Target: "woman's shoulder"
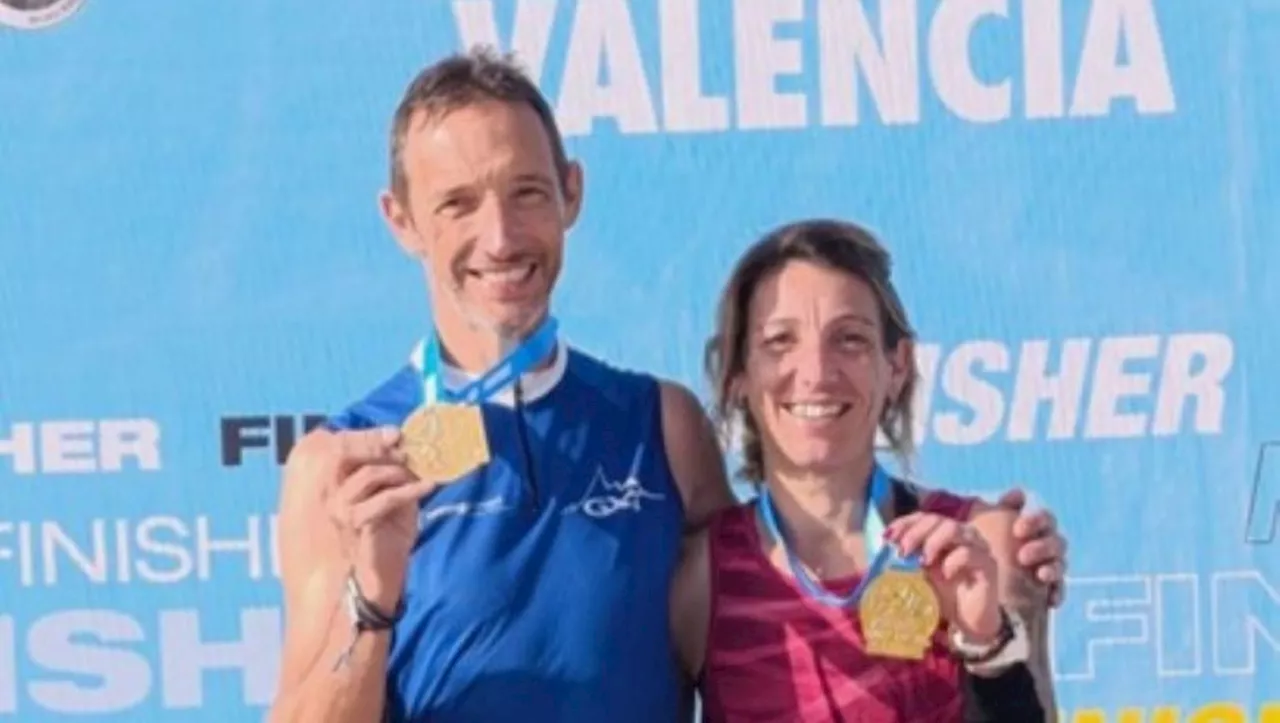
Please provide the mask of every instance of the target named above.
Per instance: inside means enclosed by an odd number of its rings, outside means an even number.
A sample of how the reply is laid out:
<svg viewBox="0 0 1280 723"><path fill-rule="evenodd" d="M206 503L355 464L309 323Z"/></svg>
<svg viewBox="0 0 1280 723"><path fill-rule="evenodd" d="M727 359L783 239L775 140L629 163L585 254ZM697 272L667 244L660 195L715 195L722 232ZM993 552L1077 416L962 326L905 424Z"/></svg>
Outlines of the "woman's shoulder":
<svg viewBox="0 0 1280 723"><path fill-rule="evenodd" d="M927 484L917 480L899 477L892 478L895 495L895 505L901 515L916 511L928 512L955 519L968 519L983 503L978 497L950 491L939 486Z"/></svg>

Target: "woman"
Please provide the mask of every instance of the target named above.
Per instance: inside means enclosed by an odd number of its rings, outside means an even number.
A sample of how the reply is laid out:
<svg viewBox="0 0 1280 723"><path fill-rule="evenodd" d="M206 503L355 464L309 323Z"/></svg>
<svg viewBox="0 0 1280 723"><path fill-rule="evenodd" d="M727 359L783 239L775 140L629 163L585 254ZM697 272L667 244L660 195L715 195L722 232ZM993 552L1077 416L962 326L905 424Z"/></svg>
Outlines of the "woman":
<svg viewBox="0 0 1280 723"><path fill-rule="evenodd" d="M889 257L869 233L851 224L815 220L783 227L758 242L737 265L720 301L717 332L708 346L707 367L715 390L717 417L736 433L744 462L742 476L760 485L757 500L721 513L701 536L691 540L673 589L673 629L685 669L701 690L706 721L847 721L919 723L976 720L1044 720L1033 681L1024 664L1027 640L1016 616L1002 609L998 596L1003 570L1013 570L1012 513L941 492L925 493L889 476L873 456L879 429L905 465L911 460L911 397L917 381L912 331L889 277ZM914 650L910 642L912 626L921 629Z"/></svg>

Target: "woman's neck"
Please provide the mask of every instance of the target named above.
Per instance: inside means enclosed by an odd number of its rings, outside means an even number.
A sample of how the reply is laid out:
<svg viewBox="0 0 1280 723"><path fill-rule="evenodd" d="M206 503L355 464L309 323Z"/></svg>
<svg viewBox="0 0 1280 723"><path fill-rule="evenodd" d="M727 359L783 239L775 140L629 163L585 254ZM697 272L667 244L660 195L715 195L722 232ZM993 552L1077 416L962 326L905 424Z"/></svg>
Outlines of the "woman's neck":
<svg viewBox="0 0 1280 723"><path fill-rule="evenodd" d="M816 575L829 578L846 576L865 569L868 563L864 532L868 509L867 492L875 459L869 455L865 460L837 472L825 473L777 470L768 475L769 494L779 526L790 551ZM782 561L786 558L776 539L772 543L775 560Z"/></svg>

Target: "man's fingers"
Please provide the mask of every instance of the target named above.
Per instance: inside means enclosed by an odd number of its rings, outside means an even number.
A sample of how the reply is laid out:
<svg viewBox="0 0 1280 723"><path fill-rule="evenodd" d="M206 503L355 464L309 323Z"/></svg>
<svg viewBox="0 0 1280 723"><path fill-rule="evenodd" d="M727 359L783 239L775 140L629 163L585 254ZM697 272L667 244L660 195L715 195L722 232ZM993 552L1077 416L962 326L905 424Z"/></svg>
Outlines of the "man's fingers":
<svg viewBox="0 0 1280 723"><path fill-rule="evenodd" d="M1040 510L1032 514L1021 515L1014 521L1013 532L1015 538L1025 540L1052 534L1056 534L1057 526L1056 518L1050 510Z"/></svg>
<svg viewBox="0 0 1280 723"><path fill-rule="evenodd" d="M1049 606L1052 608L1058 608L1064 602L1065 596L1065 585L1062 583L1055 583L1050 585L1049 590Z"/></svg>
<svg viewBox="0 0 1280 723"><path fill-rule="evenodd" d="M416 506L419 501L434 491L438 486L436 482L417 481L384 489L354 506L352 517L352 522L357 529L376 522L402 507L409 504Z"/></svg>
<svg viewBox="0 0 1280 723"><path fill-rule="evenodd" d="M1025 567L1038 567L1050 563L1061 562L1065 561L1065 540L1055 535L1032 540L1018 546L1017 559L1019 564Z"/></svg>
<svg viewBox="0 0 1280 723"><path fill-rule="evenodd" d="M1002 494L996 502L997 506L1019 512L1026 506L1027 498L1025 492L1020 488L1014 488Z"/></svg>
<svg viewBox="0 0 1280 723"><path fill-rule="evenodd" d="M416 480L412 472L406 468L397 464L366 464L341 481L337 493L338 500L344 504L351 505L359 502L386 487L407 484Z"/></svg>
<svg viewBox="0 0 1280 723"><path fill-rule="evenodd" d="M1037 569L1035 574L1037 580L1048 585L1056 585L1064 582L1065 572L1065 564L1058 562L1041 566Z"/></svg>
<svg viewBox="0 0 1280 723"><path fill-rule="evenodd" d="M336 452L339 458L339 463L344 471L353 469L362 465L380 463L403 463L406 457L399 447L401 434L397 427L381 427L373 429L353 431L340 433L337 437L338 443Z"/></svg>
<svg viewBox="0 0 1280 723"><path fill-rule="evenodd" d="M365 500L370 498L385 490L404 486L414 482L416 478L406 469L398 465L382 464L380 465L366 465L360 468L353 474L341 480L339 485L332 493L328 501L329 513L333 520L342 528L354 529L356 525L353 518L355 508Z"/></svg>

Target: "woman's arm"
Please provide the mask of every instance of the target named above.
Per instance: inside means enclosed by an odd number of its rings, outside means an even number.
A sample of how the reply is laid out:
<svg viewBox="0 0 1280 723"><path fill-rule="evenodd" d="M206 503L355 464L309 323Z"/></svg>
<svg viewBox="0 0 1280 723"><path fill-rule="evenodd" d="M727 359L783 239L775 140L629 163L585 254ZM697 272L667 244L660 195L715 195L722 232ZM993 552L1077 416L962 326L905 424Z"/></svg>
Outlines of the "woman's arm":
<svg viewBox="0 0 1280 723"><path fill-rule="evenodd" d="M970 523L981 533L997 563L1001 604L1009 611L1017 614L1025 627L1029 652L1025 665L1014 666L1010 680L1031 677L1043 716L1034 719L1057 723L1057 711L1049 653L1048 629L1050 606L1045 588L1029 578L1027 571L1016 560L1017 541L1012 532L1017 513L1006 508L994 507L979 503L970 514ZM995 692L1002 690L996 682L977 681L983 684L982 691ZM1017 672L1017 668L1025 668L1025 673ZM986 717L973 720L993 720Z"/></svg>

